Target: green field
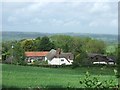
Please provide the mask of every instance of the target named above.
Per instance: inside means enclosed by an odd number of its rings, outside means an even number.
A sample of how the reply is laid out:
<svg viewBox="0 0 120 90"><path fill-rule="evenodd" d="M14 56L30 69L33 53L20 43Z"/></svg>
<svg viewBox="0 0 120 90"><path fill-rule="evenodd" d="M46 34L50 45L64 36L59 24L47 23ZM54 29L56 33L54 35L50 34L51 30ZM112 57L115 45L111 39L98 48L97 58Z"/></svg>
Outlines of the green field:
<svg viewBox="0 0 120 90"><path fill-rule="evenodd" d="M70 68L72 67L56 68L51 68L39 67L27 66L23 66L11 65L3 64L2 67L2 86L5 88L30 88L28 87L34 88L41 87L39 88L50 87L63 87L65 88L69 86L75 88L79 88L84 87L80 85L79 81L83 79L86 71L89 71L92 76L96 76L101 80L114 80L114 83L118 83L116 77L114 75L114 68L112 67L102 67L104 68L98 67L89 67L91 68L86 67L82 67L74 69Z"/></svg>

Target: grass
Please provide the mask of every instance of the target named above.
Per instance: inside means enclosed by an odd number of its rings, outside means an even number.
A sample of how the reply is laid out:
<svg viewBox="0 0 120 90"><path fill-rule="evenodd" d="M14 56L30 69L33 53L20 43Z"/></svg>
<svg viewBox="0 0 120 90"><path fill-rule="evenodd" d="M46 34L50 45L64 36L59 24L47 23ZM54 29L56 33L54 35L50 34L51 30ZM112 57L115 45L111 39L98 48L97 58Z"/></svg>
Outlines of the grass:
<svg viewBox="0 0 120 90"><path fill-rule="evenodd" d="M96 76L101 80L108 80L113 79L114 81L114 83L118 83L116 77L114 76L113 67L102 67L104 68L98 67L92 67L88 68L86 67L82 67L74 69L70 68L71 67L61 68L47 68L41 67L23 66L11 65L3 64L2 67L2 86L6 88L11 88L9 87L16 88L34 88L41 87L39 88L50 87L61 87L65 88L69 86L75 88L79 88L84 87L80 85L79 81L83 79L86 71L89 71L92 76Z"/></svg>

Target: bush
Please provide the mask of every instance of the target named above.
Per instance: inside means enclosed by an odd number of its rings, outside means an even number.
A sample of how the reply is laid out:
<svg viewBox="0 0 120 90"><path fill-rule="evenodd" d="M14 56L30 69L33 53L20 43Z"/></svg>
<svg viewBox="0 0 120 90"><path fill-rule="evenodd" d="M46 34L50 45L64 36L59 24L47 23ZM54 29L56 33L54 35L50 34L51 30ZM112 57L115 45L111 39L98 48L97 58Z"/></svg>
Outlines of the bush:
<svg viewBox="0 0 120 90"><path fill-rule="evenodd" d="M117 89L118 87L118 85L115 85L113 82L113 80L108 80L100 81L97 77L93 77L88 73L90 72L86 72L85 77L82 82L82 80L81 79L80 84L84 85L84 87L89 88L94 88L95 90L99 90L100 88L108 90L106 89L115 88Z"/></svg>
<svg viewBox="0 0 120 90"><path fill-rule="evenodd" d="M46 61L41 61L35 60L34 63L34 65L48 65L48 62Z"/></svg>

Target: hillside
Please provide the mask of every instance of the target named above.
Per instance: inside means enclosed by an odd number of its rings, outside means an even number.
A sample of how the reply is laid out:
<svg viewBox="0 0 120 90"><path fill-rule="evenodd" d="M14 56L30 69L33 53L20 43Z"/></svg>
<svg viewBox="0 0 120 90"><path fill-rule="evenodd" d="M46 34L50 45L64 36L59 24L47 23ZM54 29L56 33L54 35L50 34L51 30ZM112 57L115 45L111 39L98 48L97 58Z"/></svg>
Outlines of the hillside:
<svg viewBox="0 0 120 90"><path fill-rule="evenodd" d="M3 41L14 40L28 39L30 39L35 38L41 36L39 37L51 35L46 33L30 32L11 32L13 31L9 32L3 31L2 34L2 39Z"/></svg>
<svg viewBox="0 0 120 90"><path fill-rule="evenodd" d="M95 34L81 33L47 33L33 32L14 32L10 31L12 32L3 31L2 34L2 39L3 41L14 40L29 39L33 38L46 36L57 35L59 34L60 36L60 34L63 35L77 36L82 37L90 37L95 39L99 39L109 43L117 43L118 38L117 35L102 34Z"/></svg>

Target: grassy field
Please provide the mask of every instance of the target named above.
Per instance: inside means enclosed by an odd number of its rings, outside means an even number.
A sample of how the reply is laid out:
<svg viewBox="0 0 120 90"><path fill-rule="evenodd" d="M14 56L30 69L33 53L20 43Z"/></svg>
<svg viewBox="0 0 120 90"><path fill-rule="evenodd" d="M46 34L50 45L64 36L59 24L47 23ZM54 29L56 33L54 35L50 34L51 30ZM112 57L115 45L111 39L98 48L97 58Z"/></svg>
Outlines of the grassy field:
<svg viewBox="0 0 120 90"><path fill-rule="evenodd" d="M71 67L61 68L47 68L41 67L23 66L11 65L3 64L2 67L2 86L6 88L30 88L28 87L34 88L41 87L39 88L50 87L63 87L65 88L69 86L76 88L79 88L84 87L80 85L79 81L83 79L86 71L89 71L92 76L96 76L101 80L108 80L113 79L115 84L116 82L117 84L117 80L115 76L114 75L113 67L102 67L104 68L98 67L89 67L91 68L86 67L82 67L74 69L70 68Z"/></svg>

